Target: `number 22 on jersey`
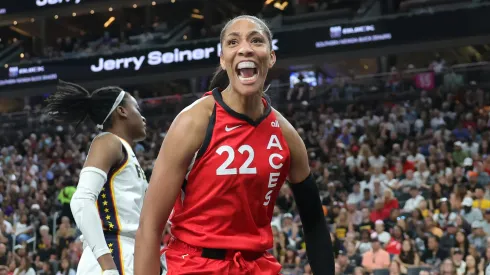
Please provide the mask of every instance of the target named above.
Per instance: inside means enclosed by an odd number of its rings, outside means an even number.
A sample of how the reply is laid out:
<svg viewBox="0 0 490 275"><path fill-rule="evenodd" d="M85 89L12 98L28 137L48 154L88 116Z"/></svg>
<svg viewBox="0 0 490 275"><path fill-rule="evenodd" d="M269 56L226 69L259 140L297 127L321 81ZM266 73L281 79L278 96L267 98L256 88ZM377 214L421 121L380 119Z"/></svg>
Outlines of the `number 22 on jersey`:
<svg viewBox="0 0 490 275"><path fill-rule="evenodd" d="M228 145L221 145L216 151L217 155L222 155L226 153L227 157L223 163L216 169L216 175L220 176L233 175L257 175L257 169L253 164L255 153L254 149L250 145L244 144L235 149ZM268 184L268 191L264 198L265 200L263 204L265 207L269 204L273 190L278 184L278 179L281 173L280 169L284 166L281 160L283 160L283 155L276 153L269 154L269 165L272 171L269 173ZM282 151L283 149L276 135L271 135L269 142L267 146L267 151L274 147L275 147ZM246 160L238 167L231 167L237 153L247 156ZM275 159L279 159L279 163L277 163Z"/></svg>

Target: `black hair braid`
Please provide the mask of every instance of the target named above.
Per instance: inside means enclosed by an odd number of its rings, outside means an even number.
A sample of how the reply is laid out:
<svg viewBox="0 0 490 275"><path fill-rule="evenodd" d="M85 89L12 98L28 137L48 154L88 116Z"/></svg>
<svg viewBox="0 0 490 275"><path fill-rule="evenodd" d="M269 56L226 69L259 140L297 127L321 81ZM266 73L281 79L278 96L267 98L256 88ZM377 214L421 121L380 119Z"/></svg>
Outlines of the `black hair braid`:
<svg viewBox="0 0 490 275"><path fill-rule="evenodd" d="M76 128L88 117L96 124L100 124L104 123L104 128L110 127L112 120L110 119L105 120L119 95L123 91L121 88L112 86L98 89L91 93L82 87L76 84L63 81L60 81L56 92L47 99L47 104L45 111L51 119L68 123L77 123ZM120 106L124 104L125 100L124 98L119 105Z"/></svg>
<svg viewBox="0 0 490 275"><path fill-rule="evenodd" d="M61 121L69 123L77 122L77 126L86 119L90 112L90 108L91 94L84 88L76 84L59 80L56 92L49 96L47 100L46 99L47 104L45 111L50 118L57 121Z"/></svg>

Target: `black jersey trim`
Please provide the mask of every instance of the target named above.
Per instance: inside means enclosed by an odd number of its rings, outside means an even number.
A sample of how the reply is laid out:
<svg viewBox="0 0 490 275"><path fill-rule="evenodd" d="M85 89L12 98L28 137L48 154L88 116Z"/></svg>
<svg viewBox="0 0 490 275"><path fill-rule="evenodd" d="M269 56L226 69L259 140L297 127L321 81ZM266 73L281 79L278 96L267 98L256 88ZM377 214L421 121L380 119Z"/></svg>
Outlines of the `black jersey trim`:
<svg viewBox="0 0 490 275"><path fill-rule="evenodd" d="M184 179L181 189L183 193L184 192L185 194L185 190L187 186L187 182L188 183L186 179Z"/></svg>
<svg viewBox="0 0 490 275"><path fill-rule="evenodd" d="M208 147L211 142L216 121L216 104L213 109L213 111L209 119L209 123L207 127L205 137L201 146L197 153L196 158L197 159L201 157L206 151Z"/></svg>
<svg viewBox="0 0 490 275"><path fill-rule="evenodd" d="M227 113L234 117L245 121L251 125L255 127L257 126L264 120L268 117L271 112L272 108L271 109L270 99L266 96L264 97L267 103L267 106L265 107L264 114L256 120L255 121L249 117L243 114L241 114L235 111L228 106L223 100L222 95L219 89L215 88L212 92L213 96L218 104L224 108Z"/></svg>

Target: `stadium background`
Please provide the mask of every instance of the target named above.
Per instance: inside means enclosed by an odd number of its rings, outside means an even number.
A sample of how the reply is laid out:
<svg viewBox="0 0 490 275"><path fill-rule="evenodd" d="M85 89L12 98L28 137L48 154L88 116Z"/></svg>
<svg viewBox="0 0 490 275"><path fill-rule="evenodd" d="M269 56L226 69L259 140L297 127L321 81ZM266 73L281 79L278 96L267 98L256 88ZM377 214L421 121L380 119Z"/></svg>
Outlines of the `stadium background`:
<svg viewBox="0 0 490 275"><path fill-rule="evenodd" d="M148 138L134 148L148 176L165 133L176 113L205 92L219 57L219 31L227 19L242 14L253 14L266 19L275 35L273 43L279 61L270 73L268 94L274 104L294 125L307 145L313 173L320 189L326 219L331 227L337 274L483 274L490 262L490 161L489 154L490 104L489 87L490 25L486 19L490 13L490 2L481 0L232 0L26 0L0 2L0 274L74 274L81 252L79 233L71 218L69 206L87 150L97 129L88 122L78 128L49 121L41 111L44 99L53 92L58 79L76 82L90 89L117 84L137 98L150 125ZM283 274L311 274L305 254L300 222L290 189L284 185L273 218L274 246L271 251L284 266Z"/></svg>

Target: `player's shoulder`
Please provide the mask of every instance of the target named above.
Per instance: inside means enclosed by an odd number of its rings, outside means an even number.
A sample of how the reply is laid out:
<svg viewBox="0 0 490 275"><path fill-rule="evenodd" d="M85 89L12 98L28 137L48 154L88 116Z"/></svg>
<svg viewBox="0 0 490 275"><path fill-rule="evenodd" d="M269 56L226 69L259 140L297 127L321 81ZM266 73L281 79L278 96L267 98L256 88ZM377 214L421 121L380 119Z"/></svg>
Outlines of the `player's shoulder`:
<svg viewBox="0 0 490 275"><path fill-rule="evenodd" d="M107 132L97 135L92 141L85 165L85 166L106 167L108 171L108 169L113 165L119 162L123 157L123 145L121 139L117 136L111 133Z"/></svg>
<svg viewBox="0 0 490 275"><path fill-rule="evenodd" d="M182 110L180 114L201 115L207 113L211 114L215 104L215 101L213 96L207 96L200 98L195 101L191 104Z"/></svg>
<svg viewBox="0 0 490 275"><path fill-rule="evenodd" d="M92 141L91 147L94 148L104 148L110 152L112 151L110 150L120 150L121 146L122 146L122 142L120 138L114 134L109 132L104 132L104 133L97 135Z"/></svg>
<svg viewBox="0 0 490 275"><path fill-rule="evenodd" d="M209 123L209 119L213 112L215 106L215 102L213 96L207 96L199 99L195 101L191 104L182 110L177 116L174 121L175 125L180 128L187 128L192 129L206 127Z"/></svg>
<svg viewBox="0 0 490 275"><path fill-rule="evenodd" d="M292 134L297 133L295 129L291 123L278 111L274 108L272 108L272 111L274 114L281 130L283 134L283 135L287 136Z"/></svg>

